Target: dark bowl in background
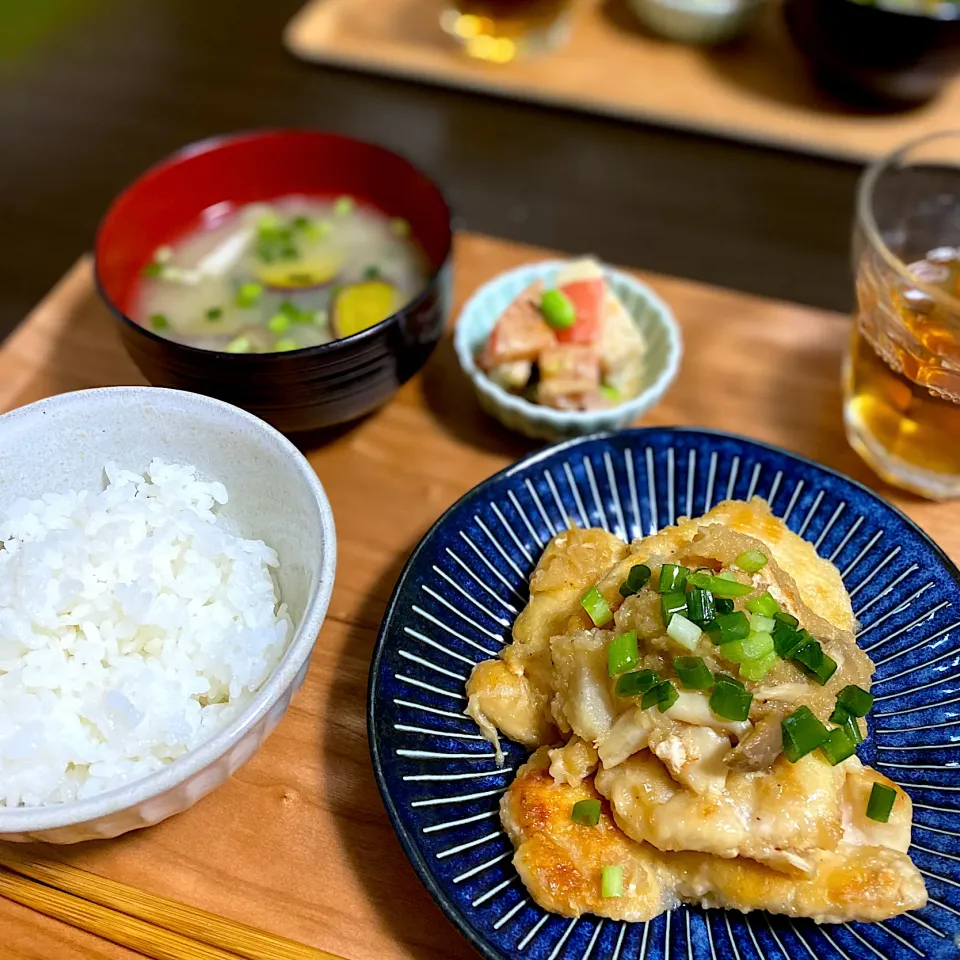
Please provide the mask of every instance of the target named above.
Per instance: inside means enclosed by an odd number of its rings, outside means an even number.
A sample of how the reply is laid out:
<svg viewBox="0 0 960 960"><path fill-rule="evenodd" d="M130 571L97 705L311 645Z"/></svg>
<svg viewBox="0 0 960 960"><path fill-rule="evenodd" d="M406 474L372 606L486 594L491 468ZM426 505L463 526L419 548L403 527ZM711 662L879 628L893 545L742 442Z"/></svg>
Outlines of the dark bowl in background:
<svg viewBox="0 0 960 960"><path fill-rule="evenodd" d="M850 0L785 0L784 13L790 35L809 63L816 78L826 89L844 99L868 105L910 106L932 99L960 68L960 5L947 2L940 5L937 16L894 11Z"/></svg>
<svg viewBox="0 0 960 960"><path fill-rule="evenodd" d="M214 138L186 147L147 171L113 201L100 225L95 244L96 278L100 293L117 318L120 335L129 354L151 384L204 393L248 410L286 433L309 431L353 420L379 407L424 364L440 338L450 308L452 235L450 211L440 190L407 160L381 147L333 134L307 130L269 130ZM174 242L200 224L202 211L224 201L238 206L294 194L322 197L350 195L392 217L406 218L432 269L428 286L419 297L378 325L347 338L286 353L236 354L194 348L163 338L130 319L130 310L142 270L159 246Z"/></svg>

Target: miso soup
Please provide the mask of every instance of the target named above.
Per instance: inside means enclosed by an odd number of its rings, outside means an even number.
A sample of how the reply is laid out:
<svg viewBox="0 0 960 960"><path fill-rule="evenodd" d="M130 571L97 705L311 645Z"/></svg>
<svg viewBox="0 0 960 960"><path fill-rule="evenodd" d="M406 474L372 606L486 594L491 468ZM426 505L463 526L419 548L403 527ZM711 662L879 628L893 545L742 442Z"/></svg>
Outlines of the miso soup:
<svg viewBox="0 0 960 960"><path fill-rule="evenodd" d="M431 271L424 255L410 235L409 225L344 196L332 201L293 196L231 209L227 204L207 211L203 225L171 246L159 248L143 273L132 318L157 334L194 347L238 353L258 353L297 350L355 334L376 325L417 297L427 285Z"/></svg>

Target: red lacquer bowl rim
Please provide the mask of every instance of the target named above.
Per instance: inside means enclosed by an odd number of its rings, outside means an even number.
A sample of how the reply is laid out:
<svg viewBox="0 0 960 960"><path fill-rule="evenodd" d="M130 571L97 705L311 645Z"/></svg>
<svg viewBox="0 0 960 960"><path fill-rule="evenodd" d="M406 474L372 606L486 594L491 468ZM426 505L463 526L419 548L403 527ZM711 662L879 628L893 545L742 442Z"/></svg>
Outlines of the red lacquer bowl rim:
<svg viewBox="0 0 960 960"><path fill-rule="evenodd" d="M94 243L94 279L98 294L114 315L130 328L166 349L176 350L197 358L205 357L238 364L277 362L279 358L294 357L299 359L333 353L344 343L354 345L375 337L388 325L397 323L402 316L416 310L418 306L434 293L438 281L451 262L453 251L453 214L446 194L436 181L405 156L379 144L334 132L305 127L268 127L214 135L184 145L154 163L128 183L115 195L98 223ZM446 245L438 265L432 270L424 289L419 295L379 323L355 334L313 346L282 352L243 354L191 346L159 335L131 319L107 292L100 273L100 259L105 228L121 203L135 191L168 170L193 157L253 141L278 140L303 136L328 141L332 140L381 152L391 160L407 167L434 190L446 214L447 224Z"/></svg>

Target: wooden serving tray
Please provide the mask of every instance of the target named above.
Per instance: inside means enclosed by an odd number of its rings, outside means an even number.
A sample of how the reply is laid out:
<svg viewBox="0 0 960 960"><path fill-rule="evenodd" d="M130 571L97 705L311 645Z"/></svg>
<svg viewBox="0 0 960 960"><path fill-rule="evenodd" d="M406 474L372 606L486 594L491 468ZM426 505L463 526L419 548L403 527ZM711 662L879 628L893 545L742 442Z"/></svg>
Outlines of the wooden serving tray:
<svg viewBox="0 0 960 960"><path fill-rule="evenodd" d="M960 111L960 77L937 101L908 113L868 114L844 108L814 86L785 31L777 1L771 2L750 34L732 45L712 51L672 43L645 34L623 0L577 0L573 37L565 47L544 58L503 66L475 63L458 53L437 24L445 0L312 0L287 27L284 43L297 57L316 62L668 126L821 155L858 160L872 159L915 137L956 126Z"/></svg>
<svg viewBox="0 0 960 960"><path fill-rule="evenodd" d="M367 672L379 622L404 561L438 515L464 492L535 445L508 432L481 412L455 360L448 336L424 370L382 411L331 436L325 446L306 451L331 500L337 524L339 563L334 594L305 685L279 729L234 779L179 817L120 839L38 851L124 882L327 950L350 960L466 960L475 956L422 888L395 838L375 786L366 743L365 708ZM683 329L686 353L678 381L644 423L698 425L736 431L811 456L879 489L931 533L955 560L960 559L960 503L936 505L883 488L845 443L840 420L839 361L850 324L846 317L654 275L645 278L674 309ZM126 354L93 285L91 259L85 256L0 348L0 409L5 410L57 393L89 386L144 383ZM133 958L133 954L0 899L4 958ZM460 235L456 247L456 304L495 273L553 253L473 235Z"/></svg>

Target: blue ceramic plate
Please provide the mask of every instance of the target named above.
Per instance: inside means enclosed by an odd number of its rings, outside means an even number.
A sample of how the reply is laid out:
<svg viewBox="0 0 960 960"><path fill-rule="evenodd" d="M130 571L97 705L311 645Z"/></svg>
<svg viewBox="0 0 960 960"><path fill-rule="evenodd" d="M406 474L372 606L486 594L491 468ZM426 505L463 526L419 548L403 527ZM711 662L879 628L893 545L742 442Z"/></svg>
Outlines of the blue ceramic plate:
<svg viewBox="0 0 960 960"><path fill-rule="evenodd" d="M491 960L609 960L657 958L844 960L923 957L956 960L960 953L960 572L913 523L866 488L808 460L738 437L700 430L648 429L585 438L547 449L490 478L453 505L420 543L400 578L383 623L371 669L368 723L373 762L384 801L404 849L433 897L480 953ZM914 843L909 853L924 875L931 898L926 909L880 923L823 926L766 915L682 907L645 924L624 924L586 916L573 920L545 913L531 901L511 864L512 847L499 825L498 803L528 751L507 742L505 768L497 769L491 748L466 716L464 686L474 662L493 656L510 637L511 623L527 599L527 579L546 542L571 519L582 525L598 525L630 538L648 534L684 515L699 515L724 498L746 499L755 494L767 498L776 514L840 568L861 626L859 641L877 665L869 737L859 750L862 759L901 784L914 800Z"/></svg>

